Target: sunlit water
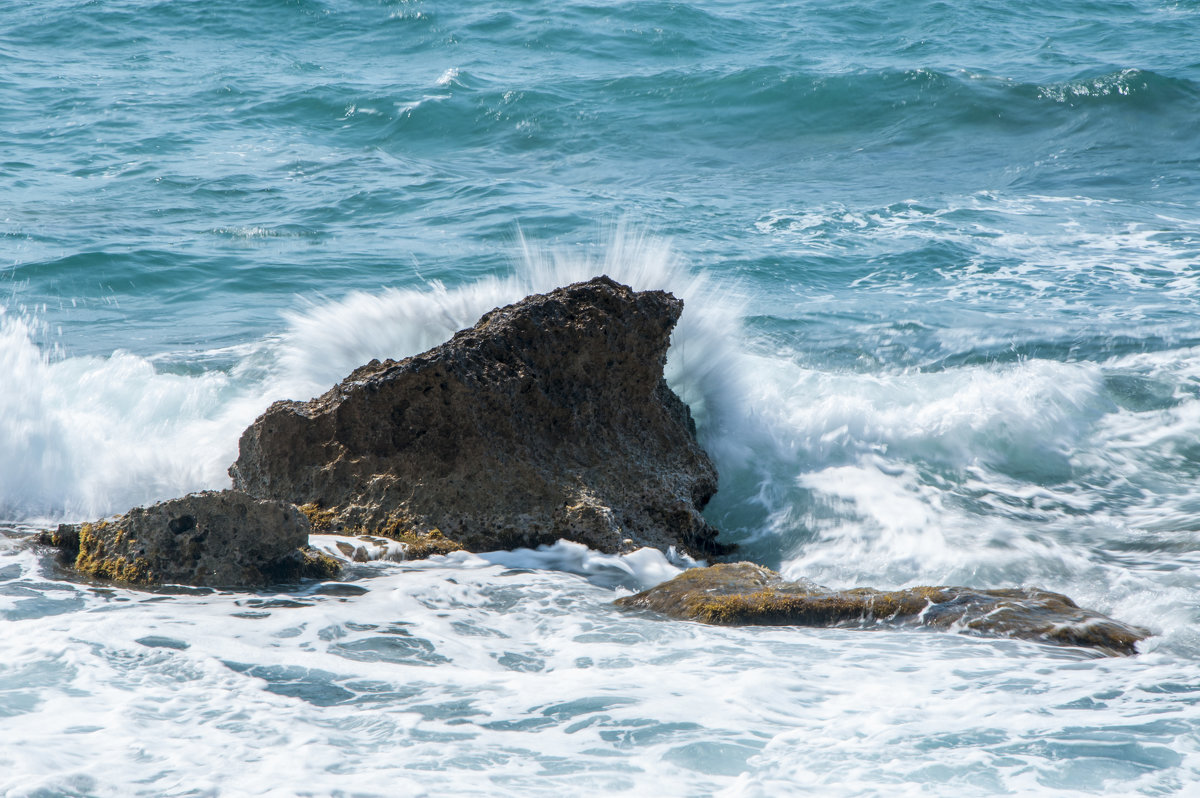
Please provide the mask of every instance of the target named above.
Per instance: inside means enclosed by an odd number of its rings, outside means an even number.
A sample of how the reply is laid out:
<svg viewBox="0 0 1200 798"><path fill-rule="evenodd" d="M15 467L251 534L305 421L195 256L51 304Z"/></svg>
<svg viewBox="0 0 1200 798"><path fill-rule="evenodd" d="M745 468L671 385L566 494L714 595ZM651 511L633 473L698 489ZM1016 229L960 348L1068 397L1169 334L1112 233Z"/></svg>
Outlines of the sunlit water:
<svg viewBox="0 0 1200 798"><path fill-rule="evenodd" d="M466 795L1191 795L1200 790L1200 20L1191 3L972 7L930 3L556 3L517 8L364 0L225 2L55 1L0 5L0 730L0 794L13 796ZM60 521L92 519L197 489L226 487L240 432L275 399L312 397L367 360L423 352L497 305L600 273L686 300L668 359L667 380L691 407L722 480L706 516L751 559L833 587L933 584L1047 588L1154 633L1135 658L922 630L719 629L621 611L611 601L667 579L691 563L646 550L618 559L563 542L547 550L352 564L343 580L248 593L183 590L149 593L69 580L31 535Z"/></svg>

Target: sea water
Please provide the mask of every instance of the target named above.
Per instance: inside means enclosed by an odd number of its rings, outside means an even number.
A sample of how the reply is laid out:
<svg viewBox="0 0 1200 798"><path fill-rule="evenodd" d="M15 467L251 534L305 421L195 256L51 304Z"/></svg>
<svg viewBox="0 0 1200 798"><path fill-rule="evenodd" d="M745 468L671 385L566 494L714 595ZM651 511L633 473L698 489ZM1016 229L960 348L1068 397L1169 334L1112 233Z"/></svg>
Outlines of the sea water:
<svg viewBox="0 0 1200 798"><path fill-rule="evenodd" d="M498 4L388 0L9 0L0 7L0 788L3 796L790 795L1197 795L1200 785L1200 11L1194 2L1057 3L577 2ZM420 353L500 304L600 273L686 300L668 359L667 380L691 407L722 480L706 516L747 558L829 586L1040 586L1153 632L1135 657L938 632L708 627L615 610L611 602L695 564L648 549L617 558L564 542L542 550L352 563L342 579L259 593L174 589L146 592L70 579L30 537L61 521L89 520L194 490L226 487L239 433L275 399L316 396L366 360Z"/></svg>

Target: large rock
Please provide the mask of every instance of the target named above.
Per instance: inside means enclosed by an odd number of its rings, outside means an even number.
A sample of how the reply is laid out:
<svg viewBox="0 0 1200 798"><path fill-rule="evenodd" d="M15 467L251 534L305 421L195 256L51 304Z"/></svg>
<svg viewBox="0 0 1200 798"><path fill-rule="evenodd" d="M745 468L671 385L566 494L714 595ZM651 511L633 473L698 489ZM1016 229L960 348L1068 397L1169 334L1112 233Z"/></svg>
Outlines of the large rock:
<svg viewBox="0 0 1200 798"><path fill-rule="evenodd" d="M84 574L137 585L168 584L249 587L294 580L302 576L332 577L340 568L335 560L307 548L310 523L299 509L283 502L258 500L236 491L207 491L133 510L114 519L76 525L60 525L55 532L43 535L43 541L59 547L66 562Z"/></svg>
<svg viewBox="0 0 1200 798"><path fill-rule="evenodd" d="M653 610L675 618L722 625L823 626L862 627L905 624L1095 648L1110 654L1136 654L1135 643L1149 636L1149 631L1121 623L1080 607L1065 595L1030 589L978 590L962 587L919 587L887 592L867 588L833 591L808 582L788 582L774 571L746 562L689 570L665 583L638 594L616 600L621 607Z"/></svg>
<svg viewBox="0 0 1200 798"><path fill-rule="evenodd" d="M682 301L662 291L635 292L603 276L494 310L441 346L402 361L371 361L318 399L275 403L241 436L239 457L230 470L236 488L255 496L304 505L317 531L379 534L420 543L428 539L477 551L539 545L566 538L609 553L637 546L676 547L699 556L725 550L699 512L717 489L717 471L698 444L688 407L665 385L663 370L671 332L682 310Z"/></svg>

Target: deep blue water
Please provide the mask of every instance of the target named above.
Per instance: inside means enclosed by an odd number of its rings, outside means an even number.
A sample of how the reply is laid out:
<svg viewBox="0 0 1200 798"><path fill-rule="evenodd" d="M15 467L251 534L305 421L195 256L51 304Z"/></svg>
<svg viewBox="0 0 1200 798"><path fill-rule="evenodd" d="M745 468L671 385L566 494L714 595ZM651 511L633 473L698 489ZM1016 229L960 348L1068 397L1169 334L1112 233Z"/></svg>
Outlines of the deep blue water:
<svg viewBox="0 0 1200 798"><path fill-rule="evenodd" d="M16 0L0 4L0 524L0 793L7 795L243 795L560 792L773 795L1189 794L1200 788L1200 499L1200 7L1195 3L692 2L520 3ZM691 406L722 477L709 517L753 559L832 585L1040 585L1156 632L1140 657L1116 662L1039 646L912 633L706 630L614 615L611 598L674 572L660 557L627 562L575 550L414 566L376 562L353 576L369 593L348 602L311 593L297 607L246 618L245 596L176 597L149 603L138 592L71 586L27 542L29 531L225 483L240 431L275 398L313 396L369 357L406 356L437 343L494 306L599 272L685 297L667 378ZM363 615L416 630L400 650L364 628Z"/></svg>

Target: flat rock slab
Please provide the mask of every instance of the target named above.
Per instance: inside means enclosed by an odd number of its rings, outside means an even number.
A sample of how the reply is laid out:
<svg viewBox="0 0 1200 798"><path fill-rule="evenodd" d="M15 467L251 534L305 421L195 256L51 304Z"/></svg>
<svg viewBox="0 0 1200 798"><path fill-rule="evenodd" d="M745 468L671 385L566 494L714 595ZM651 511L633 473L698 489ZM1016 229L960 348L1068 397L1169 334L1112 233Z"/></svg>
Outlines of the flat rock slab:
<svg viewBox="0 0 1200 798"><path fill-rule="evenodd" d="M698 556L726 551L699 512L718 487L716 470L697 442L689 409L667 386L662 374L672 330L682 311L682 301L662 291L636 292L603 276L488 312L477 324L425 353L399 361L371 361L317 399L274 403L240 438L239 457L230 470L236 490L304 506L317 532L380 535L408 541L414 550L446 551L460 547L476 551L532 547L565 538L608 553L644 546L679 549Z"/></svg>
<svg viewBox="0 0 1200 798"><path fill-rule="evenodd" d="M1136 653L1135 643L1149 636L1148 630L1130 626L1081 608L1065 595L1032 589L980 590L962 587L918 587L895 591L880 591L868 588L833 591L808 582L788 582L774 571L744 562L688 570L667 582L633 596L616 600L620 607L648 609L676 618L720 625L737 625L873 627L882 624L911 625L1093 648L1109 654L1127 655Z"/></svg>
<svg viewBox="0 0 1200 798"><path fill-rule="evenodd" d="M282 502L258 500L237 491L207 491L132 510L121 516L92 523L60 525L55 532L42 534L42 541L60 548L64 561L80 573L135 585L175 584L226 587L253 587L294 580L302 576L329 577L341 568L332 558L307 549L310 522L298 508Z"/></svg>

